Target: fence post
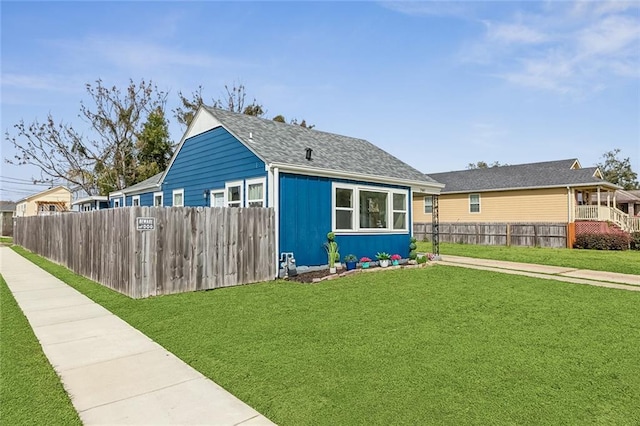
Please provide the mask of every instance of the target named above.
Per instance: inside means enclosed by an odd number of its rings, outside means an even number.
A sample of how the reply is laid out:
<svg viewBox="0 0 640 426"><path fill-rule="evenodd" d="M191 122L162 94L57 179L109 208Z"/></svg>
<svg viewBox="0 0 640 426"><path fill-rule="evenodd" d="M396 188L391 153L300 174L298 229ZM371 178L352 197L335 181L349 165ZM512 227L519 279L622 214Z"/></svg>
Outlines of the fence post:
<svg viewBox="0 0 640 426"><path fill-rule="evenodd" d="M506 246L509 247L511 246L511 225L512 224L508 223L506 225Z"/></svg>

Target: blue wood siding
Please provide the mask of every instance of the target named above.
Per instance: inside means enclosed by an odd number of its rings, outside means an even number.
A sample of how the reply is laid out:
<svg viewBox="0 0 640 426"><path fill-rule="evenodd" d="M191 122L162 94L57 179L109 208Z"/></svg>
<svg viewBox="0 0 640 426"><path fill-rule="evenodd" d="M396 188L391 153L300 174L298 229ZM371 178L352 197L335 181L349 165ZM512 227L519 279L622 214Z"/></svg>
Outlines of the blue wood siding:
<svg viewBox="0 0 640 426"><path fill-rule="evenodd" d="M210 200L203 197L204 191L219 189L224 189L226 182L262 177L266 177L265 164L245 146L223 128L219 127L193 137L186 140L168 172L162 186L163 194L163 202L165 206L172 206L173 200L173 190L184 189L184 206L209 206Z"/></svg>
<svg viewBox="0 0 640 426"><path fill-rule="evenodd" d="M280 225L279 248L280 252L294 252L297 264L310 266L327 264L327 256L323 244L326 240L327 233L331 231L332 215L332 182L338 182L380 187L410 189L405 187L383 185L371 183L280 173L279 211ZM377 252L398 253L405 259L409 253L410 231L391 234L336 235L336 239L342 259L349 254L354 254L359 258L366 256L374 260ZM411 224L411 194L409 191L408 224Z"/></svg>

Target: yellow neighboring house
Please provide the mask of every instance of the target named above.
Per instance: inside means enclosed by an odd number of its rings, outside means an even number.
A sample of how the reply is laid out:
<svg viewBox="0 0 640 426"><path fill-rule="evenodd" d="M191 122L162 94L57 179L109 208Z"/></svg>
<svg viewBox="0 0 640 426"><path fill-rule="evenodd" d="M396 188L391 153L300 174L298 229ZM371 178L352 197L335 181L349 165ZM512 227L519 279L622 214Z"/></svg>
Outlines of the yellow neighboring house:
<svg viewBox="0 0 640 426"><path fill-rule="evenodd" d="M63 186L58 186L23 198L16 203L15 217L20 217L40 215L50 215L68 211L70 210L71 202L71 193L69 189Z"/></svg>
<svg viewBox="0 0 640 426"><path fill-rule="evenodd" d="M607 221L616 223L622 230L633 231L640 227L640 219L632 217L616 208L616 192L620 187L604 180L598 167L582 168L577 159L563 160L428 174L431 178L446 185L439 198L439 223L506 223L528 222L571 223L578 221ZM413 201L413 212L414 222L432 222L433 201L431 196L415 195Z"/></svg>

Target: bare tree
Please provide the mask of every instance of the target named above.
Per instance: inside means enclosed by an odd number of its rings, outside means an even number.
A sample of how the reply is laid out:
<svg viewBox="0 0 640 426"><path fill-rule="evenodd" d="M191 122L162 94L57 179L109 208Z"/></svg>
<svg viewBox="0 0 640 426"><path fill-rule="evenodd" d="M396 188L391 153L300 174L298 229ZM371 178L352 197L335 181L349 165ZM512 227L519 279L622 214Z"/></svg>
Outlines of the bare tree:
<svg viewBox="0 0 640 426"><path fill-rule="evenodd" d="M79 116L89 125L91 136L85 136L76 131L72 126L61 123L57 124L51 115L43 125L36 120L28 125L22 121L14 126L17 135L6 133L5 138L12 143L18 152L15 157L6 161L12 164L28 164L38 167L42 177L33 181L48 182L62 179L85 190L89 194L105 194L114 190L123 188L137 182L136 170L137 156L135 143L150 112L165 107L166 95L150 82L142 80L138 85L131 80L126 90L122 91L115 86L109 87L104 86L102 80L97 80L94 85L88 83L86 87L91 103L81 103Z"/></svg>

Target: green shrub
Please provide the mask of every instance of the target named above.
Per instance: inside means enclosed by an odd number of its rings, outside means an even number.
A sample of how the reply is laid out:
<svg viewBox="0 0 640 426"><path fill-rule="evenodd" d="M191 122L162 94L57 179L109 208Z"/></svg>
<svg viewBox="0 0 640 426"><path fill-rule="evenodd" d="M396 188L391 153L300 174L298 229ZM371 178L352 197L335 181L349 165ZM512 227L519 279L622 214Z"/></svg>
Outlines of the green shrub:
<svg viewBox="0 0 640 426"><path fill-rule="evenodd" d="M603 234L585 233L577 236L574 244L574 248L581 249L610 250L624 250L628 249L631 241L630 237L623 234Z"/></svg>
<svg viewBox="0 0 640 426"><path fill-rule="evenodd" d="M640 232L635 232L631 234L630 248L634 250L640 250Z"/></svg>

